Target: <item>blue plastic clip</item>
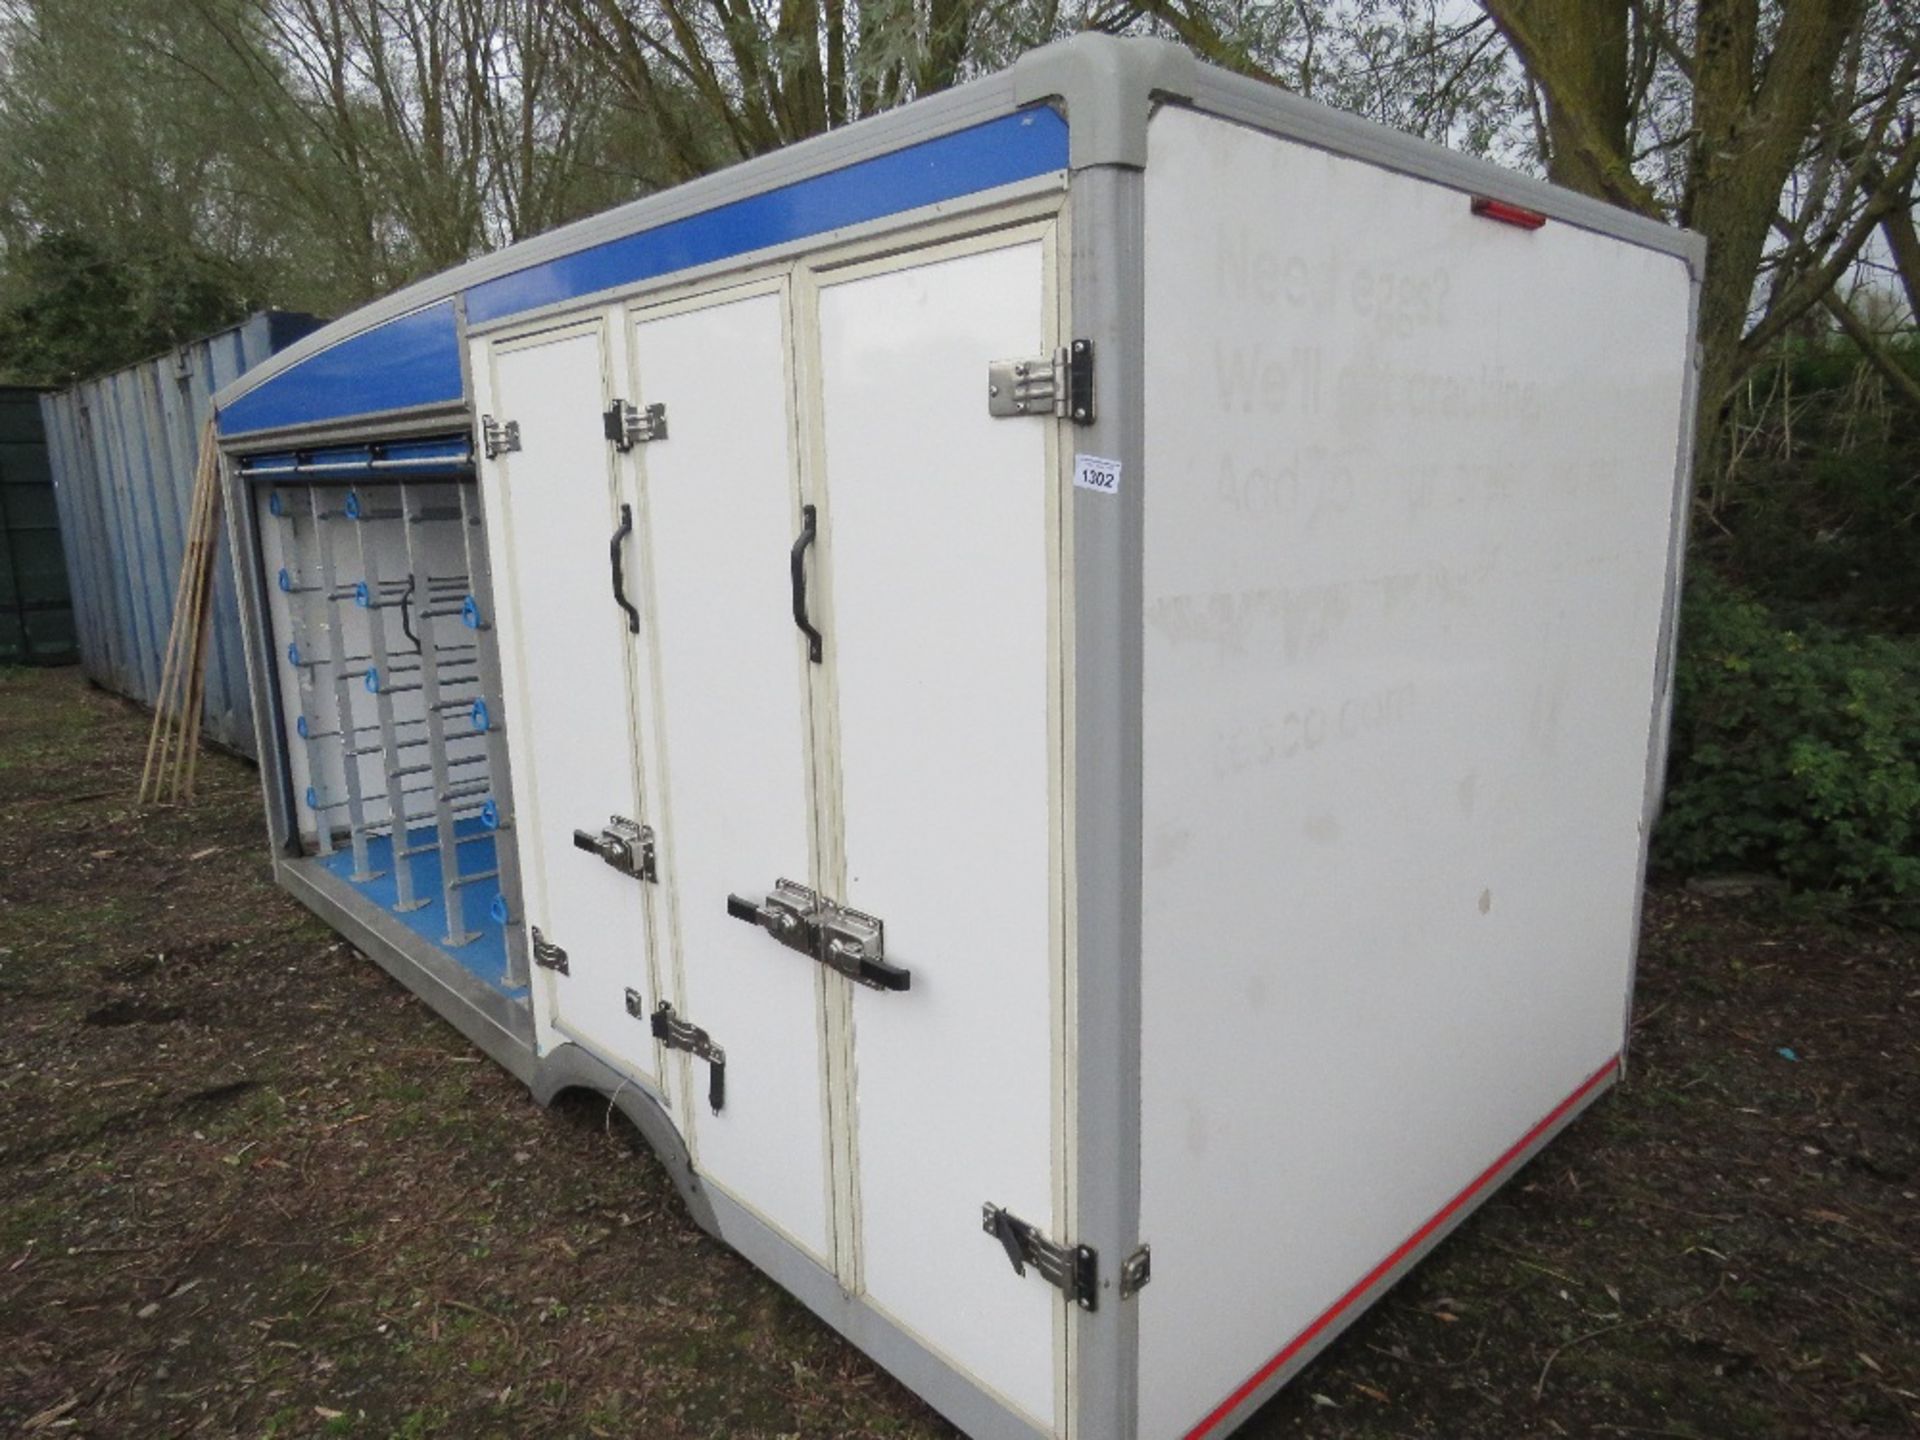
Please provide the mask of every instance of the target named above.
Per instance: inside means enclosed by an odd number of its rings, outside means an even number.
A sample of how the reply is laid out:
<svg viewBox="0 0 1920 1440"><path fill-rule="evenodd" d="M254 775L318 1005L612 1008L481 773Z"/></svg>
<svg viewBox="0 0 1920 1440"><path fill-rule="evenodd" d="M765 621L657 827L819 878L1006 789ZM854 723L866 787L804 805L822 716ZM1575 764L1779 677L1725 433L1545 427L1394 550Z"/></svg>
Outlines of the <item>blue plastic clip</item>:
<svg viewBox="0 0 1920 1440"><path fill-rule="evenodd" d="M292 589L292 581L288 568L282 567L278 570L277 579L278 588L284 593L290 593Z"/></svg>
<svg viewBox="0 0 1920 1440"><path fill-rule="evenodd" d="M474 700L470 713L470 719L476 731L485 732L490 729L490 714L484 698Z"/></svg>
<svg viewBox="0 0 1920 1440"><path fill-rule="evenodd" d="M480 824L487 830L492 831L498 830L500 818L498 806L495 800L489 796L484 802L479 813Z"/></svg>
<svg viewBox="0 0 1920 1440"><path fill-rule="evenodd" d="M504 926L510 921L511 913L504 893L500 893L495 895L489 906L489 916L496 923Z"/></svg>
<svg viewBox="0 0 1920 1440"><path fill-rule="evenodd" d="M298 668L302 663L298 642L289 642L286 652L289 663Z"/></svg>
<svg viewBox="0 0 1920 1440"><path fill-rule="evenodd" d="M369 693L378 694L380 690L380 677L376 668L369 667L365 675L363 683L365 688Z"/></svg>
<svg viewBox="0 0 1920 1440"><path fill-rule="evenodd" d="M360 608L369 608L371 603L371 594L368 584L364 579L355 584L354 597L356 606Z"/></svg>
<svg viewBox="0 0 1920 1440"><path fill-rule="evenodd" d="M319 810L319 797L316 787L308 786L305 792L305 799L308 809Z"/></svg>
<svg viewBox="0 0 1920 1440"><path fill-rule="evenodd" d="M344 512L347 518L359 520L362 513L361 502L357 490L349 490L344 507Z"/></svg>
<svg viewBox="0 0 1920 1440"><path fill-rule="evenodd" d="M306 717L302 714L296 718L296 734L303 739L309 738L309 727Z"/></svg>
<svg viewBox="0 0 1920 1440"><path fill-rule="evenodd" d="M463 599L461 611L462 625L471 630L479 630L482 626L482 616L475 597L470 594Z"/></svg>
<svg viewBox="0 0 1920 1440"><path fill-rule="evenodd" d="M285 509L282 498L279 492L272 492L269 497L268 506L271 515L278 517L285 515Z"/></svg>

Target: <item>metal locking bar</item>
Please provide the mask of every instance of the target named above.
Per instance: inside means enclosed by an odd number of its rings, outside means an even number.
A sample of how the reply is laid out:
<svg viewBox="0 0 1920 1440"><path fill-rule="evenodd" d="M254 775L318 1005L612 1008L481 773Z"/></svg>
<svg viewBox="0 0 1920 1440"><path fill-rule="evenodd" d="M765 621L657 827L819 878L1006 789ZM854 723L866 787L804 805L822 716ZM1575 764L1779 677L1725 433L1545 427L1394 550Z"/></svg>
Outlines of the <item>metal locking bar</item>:
<svg viewBox="0 0 1920 1440"><path fill-rule="evenodd" d="M821 898L810 888L783 878L778 880L772 892L759 904L736 895L729 895L727 904L729 916L761 927L782 944L802 954L813 955L817 941L816 915Z"/></svg>
<svg viewBox="0 0 1920 1440"><path fill-rule="evenodd" d="M820 937L819 959L830 968L864 986L878 990L900 992L911 988L911 971L886 960L884 956L884 924L878 918L823 899L819 923Z"/></svg>
<svg viewBox="0 0 1920 1440"><path fill-rule="evenodd" d="M884 959L884 925L878 918L842 905L796 882L782 878L760 903L729 894L727 905L729 916L759 926L788 948L805 955L870 989L903 992L911 987L911 972Z"/></svg>
<svg viewBox="0 0 1920 1440"><path fill-rule="evenodd" d="M575 848L597 855L615 870L643 881L657 882L655 835L651 827L615 814L597 835L577 829L572 833Z"/></svg>

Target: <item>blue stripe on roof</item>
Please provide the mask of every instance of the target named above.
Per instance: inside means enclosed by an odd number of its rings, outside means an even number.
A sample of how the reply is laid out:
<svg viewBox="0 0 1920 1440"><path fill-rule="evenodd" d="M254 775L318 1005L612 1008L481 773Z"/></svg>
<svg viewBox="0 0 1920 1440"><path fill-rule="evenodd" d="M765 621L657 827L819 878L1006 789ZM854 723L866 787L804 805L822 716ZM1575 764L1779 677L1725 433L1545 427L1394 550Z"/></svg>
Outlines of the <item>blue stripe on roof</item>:
<svg viewBox="0 0 1920 1440"><path fill-rule="evenodd" d="M219 431L226 435L332 420L368 413L464 399L459 340L451 298L352 336L293 365L237 398L219 414Z"/></svg>
<svg viewBox="0 0 1920 1440"><path fill-rule="evenodd" d="M466 293L468 321L476 325L607 288L633 283L1067 168L1067 122L1052 109L1036 107L631 235L476 285Z"/></svg>
<svg viewBox="0 0 1920 1440"><path fill-rule="evenodd" d="M1065 169L1068 164L1068 122L1051 108L1037 106L479 283L466 292L468 321L477 324L618 286L626 285ZM466 399L453 301L448 299L349 337L273 376L227 405L219 417L219 431L226 436Z"/></svg>

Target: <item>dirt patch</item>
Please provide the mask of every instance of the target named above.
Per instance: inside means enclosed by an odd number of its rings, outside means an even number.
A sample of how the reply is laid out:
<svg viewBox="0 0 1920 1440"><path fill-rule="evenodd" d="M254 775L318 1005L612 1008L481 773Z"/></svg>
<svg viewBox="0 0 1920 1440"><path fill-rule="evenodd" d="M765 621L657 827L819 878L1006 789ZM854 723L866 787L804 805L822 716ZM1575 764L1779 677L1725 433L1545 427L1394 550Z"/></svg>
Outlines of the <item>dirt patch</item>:
<svg viewBox="0 0 1920 1440"><path fill-rule="evenodd" d="M138 1024L164 1024L180 1020L185 1012L177 1006L156 1005L135 1000L121 999L106 1002L86 1012L82 1018L82 1024L108 1027Z"/></svg>
<svg viewBox="0 0 1920 1440"><path fill-rule="evenodd" d="M551 1112L268 882L253 771L219 754L202 759L203 802L192 811L133 811L147 718L62 673L0 672L0 1433L90 1436L642 1437L951 1437L950 1427L687 1220L666 1174L602 1099L571 1096ZM1920 1434L1920 958L1912 938L1783 918L1769 900L1656 893L1648 905L1631 1075L1240 1432L1350 1440L1561 1437L1893 1437Z"/></svg>

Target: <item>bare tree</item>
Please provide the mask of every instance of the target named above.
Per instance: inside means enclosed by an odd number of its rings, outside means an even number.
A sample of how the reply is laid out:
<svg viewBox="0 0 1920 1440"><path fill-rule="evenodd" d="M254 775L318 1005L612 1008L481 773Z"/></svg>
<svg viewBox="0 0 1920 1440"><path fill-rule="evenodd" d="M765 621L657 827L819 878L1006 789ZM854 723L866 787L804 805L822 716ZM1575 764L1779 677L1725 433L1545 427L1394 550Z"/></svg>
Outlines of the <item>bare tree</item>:
<svg viewBox="0 0 1920 1440"><path fill-rule="evenodd" d="M1913 132L1917 66L1911 15L1903 4L1868 6L1860 0L1483 0L1544 100L1547 172L1563 184L1700 231L1710 245L1701 312L1703 434L1711 438L1732 389L1769 344L1817 307L1831 311L1888 371L1896 370L1835 289L1879 228L1896 248L1911 227L1912 186L1920 149Z"/></svg>

